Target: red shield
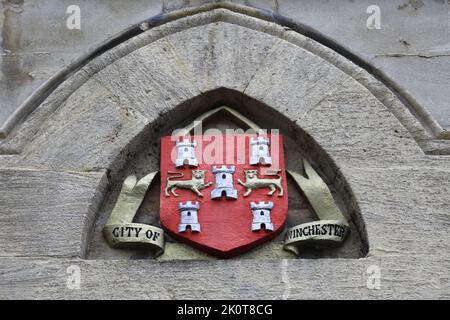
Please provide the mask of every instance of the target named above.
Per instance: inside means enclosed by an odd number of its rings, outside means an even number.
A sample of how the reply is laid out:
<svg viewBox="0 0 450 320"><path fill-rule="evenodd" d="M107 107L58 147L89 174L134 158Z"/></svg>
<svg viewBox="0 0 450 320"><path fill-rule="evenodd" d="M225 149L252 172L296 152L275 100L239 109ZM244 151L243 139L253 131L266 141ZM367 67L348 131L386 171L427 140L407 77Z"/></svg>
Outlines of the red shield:
<svg viewBox="0 0 450 320"><path fill-rule="evenodd" d="M271 134L261 137L245 134L234 134L223 136L191 136L182 138L172 137L161 137L161 181L160 214L161 225L172 237L218 257L227 258L240 254L272 239L282 231L287 216L288 200L282 136L277 134Z"/></svg>

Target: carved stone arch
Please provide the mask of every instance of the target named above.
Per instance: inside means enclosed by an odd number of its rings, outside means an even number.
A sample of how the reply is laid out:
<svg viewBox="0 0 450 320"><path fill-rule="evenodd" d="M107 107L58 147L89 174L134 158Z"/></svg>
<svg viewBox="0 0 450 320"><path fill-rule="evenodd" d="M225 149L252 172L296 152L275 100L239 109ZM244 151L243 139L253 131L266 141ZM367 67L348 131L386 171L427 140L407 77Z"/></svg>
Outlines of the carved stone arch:
<svg viewBox="0 0 450 320"><path fill-rule="evenodd" d="M89 62L48 96L5 143L21 152L14 159L16 166L21 166L80 171L106 170L114 184L118 174L131 157L168 128L173 128L187 120L187 116L199 114L221 102L233 106L239 111L247 112L250 118L290 130L295 140L302 142L302 147L311 159L331 182L334 178L346 192L348 208L357 208L358 204L343 176L361 167L384 167L397 162L421 157L423 153L408 131L371 90L377 82L364 71L312 40L272 23L220 8L175 20L149 30L115 47ZM80 220L83 230L79 232L84 240L91 229L94 211L89 213L88 221ZM155 170L159 166L154 158L148 170ZM82 256L87 252L87 242L81 242ZM369 233L368 237L371 242L380 237ZM361 220L359 230L363 233L364 227ZM257 107L247 107L257 100ZM271 107L262 112L263 105Z"/></svg>
<svg viewBox="0 0 450 320"><path fill-rule="evenodd" d="M171 135L176 129L178 135L194 128L191 122L199 116L206 116L202 124L204 130L223 127L248 129L248 122L240 122L235 114L246 117L247 121L256 122L256 126L267 129L279 129L284 138L286 166L288 170L303 173L302 159L309 160L320 173L329 186L339 206L350 225L350 235L342 246L332 246L328 248L304 248L299 257L316 258L334 257L355 258L365 256L368 251L368 241L363 218L360 213L357 203L353 200L353 192L343 176L339 177L339 185L334 182L339 170L334 161L320 145L307 133L278 110L236 90L221 87L221 88L202 93L159 115L151 127L141 132L134 138L132 150L127 147L124 165L122 155L114 161L111 167L120 168L117 173L110 175L111 191L106 194L104 204L100 209L90 245L89 259L113 259L117 257L117 250L111 249L102 237L102 230L112 210L120 192L122 182L129 174L142 177L150 172L159 170L160 149L159 140L161 136ZM290 199L287 229L297 224L318 220L317 216L309 206L308 201L292 180L288 180ZM159 181L151 186L142 206L135 217L135 222L155 225L159 225ZM168 238L165 256L158 258L163 260L180 259L207 259L211 257ZM284 231L275 241L251 252L243 257L260 258L294 258L293 254L282 251ZM135 258L152 257L148 250L137 249L121 250L120 256L124 258ZM223 105L228 109L217 112Z"/></svg>
<svg viewBox="0 0 450 320"><path fill-rule="evenodd" d="M424 140L433 138L432 132L440 130L432 123L423 126L389 88L391 84L387 80L385 85L364 70L337 53L311 38L319 39L323 42L331 42L307 26L296 26L304 33L313 37L309 38L277 23L289 24L284 17L276 15L270 17L267 12L252 9L248 7L226 2L191 8L152 18L138 26L134 26L124 31L116 37L104 43L85 56L75 61L68 67L50 79L21 105L17 111L0 129L0 152L4 154L14 154L20 152L26 143L31 139L42 124L53 111L92 76L114 62L135 51L156 41L169 39L181 31L219 23L224 23L271 36L272 41L262 41L269 47L274 45L277 38L291 44L325 60L367 88L386 108L390 110L419 143ZM211 90L220 83L213 82L197 85L199 90ZM414 114L420 114L424 121L431 121L424 110L415 110ZM345 56L349 56L360 64L367 64L349 52L345 52ZM333 44L341 51L345 51L341 45ZM216 77L221 73L215 70ZM255 71L250 68L244 71ZM410 99L405 96L404 101ZM238 86L238 82L233 85ZM20 123L25 119L25 123Z"/></svg>
<svg viewBox="0 0 450 320"><path fill-rule="evenodd" d="M305 36L276 24L225 8L214 7L205 11L199 11L151 28L96 56L69 77L48 95L42 94L42 99L21 124L17 124L1 143L2 152L10 155L2 157L4 193L13 192L2 204L13 212L5 217L5 225L14 232L0 235L0 243L3 254L9 256L39 256L86 257L97 214L109 205L102 203L123 177L130 159L158 151L155 137L205 111L222 104L229 105L258 123L281 127L300 147L303 152L334 188L361 236L363 256L366 252L369 258L349 262L344 259L327 260L326 265L314 260L292 262L292 268L305 270L304 279L314 278L316 268L332 277L351 268L354 279L360 279L367 263L372 264L383 256L387 268L395 269L401 261L406 266L414 264L409 255L421 256L442 253L450 239L445 228L440 227L447 214L448 205L442 202L449 184L447 163L443 160L426 157L416 140L430 138L427 132L390 90L366 72L338 54ZM424 244L424 228L443 241L437 244ZM150 155L141 170L152 170L158 168L157 158ZM31 222L34 228L27 228L27 238L17 231ZM333 287L338 290L347 290L345 283L337 281ZM162 286L165 277L155 276L154 281ZM165 268L152 263L151 267L163 273ZM205 264L205 270L216 272L214 265ZM268 271L276 265L269 263L260 267ZM398 259L392 256L406 256L408 263ZM194 265L192 276L200 274ZM280 280L276 277L269 280L274 283ZM318 297L313 292L307 297Z"/></svg>

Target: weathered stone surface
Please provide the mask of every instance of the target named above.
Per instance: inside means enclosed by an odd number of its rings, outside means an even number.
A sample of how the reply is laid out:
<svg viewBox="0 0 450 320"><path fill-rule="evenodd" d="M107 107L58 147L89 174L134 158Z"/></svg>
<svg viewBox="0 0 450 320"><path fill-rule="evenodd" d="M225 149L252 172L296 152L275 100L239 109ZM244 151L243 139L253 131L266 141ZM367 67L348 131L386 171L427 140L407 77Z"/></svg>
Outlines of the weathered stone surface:
<svg viewBox="0 0 450 320"><path fill-rule="evenodd" d="M394 158L400 159L422 157L422 152L412 137L386 107L381 104L375 97L352 78L322 59L291 44L283 43L267 59L255 75L245 91L245 93L278 110L304 130L311 136L334 158L342 157L346 161L356 160L361 161L390 161Z"/></svg>
<svg viewBox="0 0 450 320"><path fill-rule="evenodd" d="M448 102L449 98L446 96L447 86L450 80L447 78L450 73L450 44L448 48L436 49L431 48L426 51L415 52L411 53L400 53L396 52L376 55L373 58L373 62L379 69L384 71L388 77L399 83L402 90L409 93L416 100L418 104L427 108L435 119L445 128L450 132L450 122ZM401 70L408 70L408 74L404 74Z"/></svg>
<svg viewBox="0 0 450 320"><path fill-rule="evenodd" d="M255 74L244 93L254 97L262 101L271 106L276 105L276 107L293 121L303 117L318 103L328 96L333 94L344 82L354 80L334 66L328 63L319 57L293 44L283 41L270 54Z"/></svg>
<svg viewBox="0 0 450 320"><path fill-rule="evenodd" d="M113 2L106 0L99 0L94 3L88 2L77 3L81 10L81 30L71 30L67 28L66 22L69 17L66 11L69 6L77 4L70 0L50 0L45 2L30 0L24 1L1 1L0 30L2 56L0 60L0 126L11 114L34 90L51 76L71 63L70 62L133 24L160 13L162 9L162 1L156 1L136 0L124 2Z"/></svg>
<svg viewBox="0 0 450 320"><path fill-rule="evenodd" d="M342 259L328 259L260 261L256 264L252 260L186 261L173 262L125 261L10 258L0 258L0 299L48 299L52 298L65 299L213 299L219 297L223 299L368 299L448 299L450 290L448 275L443 270L450 268L450 257L446 254L419 256L408 255L379 258L369 258L356 260ZM72 272L69 266L78 266L81 276L80 289L70 289ZM380 271L380 289L374 289L373 272L372 265Z"/></svg>
<svg viewBox="0 0 450 320"><path fill-rule="evenodd" d="M106 180L104 172L67 172L39 171L28 169L0 169L0 222L2 229L0 236L0 256L76 256L81 257L85 255L92 225L95 219L95 215L102 200Z"/></svg>
<svg viewBox="0 0 450 320"><path fill-rule="evenodd" d="M447 197L450 186L450 171L448 166L423 167L419 168L393 165L389 167L374 168L366 167L359 168L341 166L341 175L337 177L337 187L341 194L347 194L357 206L361 212L367 233L369 244L369 254L374 256L397 255L407 252L416 255L438 254L449 250L450 238L447 231L450 223L450 207ZM346 177L346 181L353 189L347 190L339 186L342 182L342 175Z"/></svg>
<svg viewBox="0 0 450 320"><path fill-rule="evenodd" d="M380 90L380 84L370 76L363 70L353 65L331 50L311 40L292 31L283 29L275 24L266 23L254 18L250 18L241 14L230 13L232 11L221 9L215 9L212 14L206 13L200 13L188 18L183 18L173 23L168 23L160 27L155 28L119 46L115 49L107 52L99 59L100 63L91 64L94 68L87 66L83 69L92 75L91 69L102 68L111 63L116 59L145 44L175 32L185 31L187 23L189 27L194 26L207 24L213 21L227 21L235 25L241 25L247 28L269 33L277 37L285 38L295 44L306 48L315 54L334 64L364 85L381 101L382 101L414 136L417 139L429 138L426 132L417 122L399 101L388 89ZM23 137L22 130L18 131L19 141L11 142L7 140L2 143L3 152L10 149L15 150L20 149L20 144L31 137ZM222 4L227 8L246 11L244 7L238 7L228 4ZM33 134L36 130L30 129L30 121L27 121L23 127ZM81 85L72 85L74 91ZM48 108L54 110L54 105ZM30 120L34 118L31 115ZM186 14L190 13L189 9Z"/></svg>
<svg viewBox="0 0 450 320"><path fill-rule="evenodd" d="M200 91L204 92L222 87L226 87L234 90L243 91L254 74L271 50L280 40L269 35L233 24L221 22L217 22L203 26L189 29L184 32L171 35L166 38L180 62L182 70L189 74L192 80L196 84Z"/></svg>
<svg viewBox="0 0 450 320"><path fill-rule="evenodd" d="M214 0L191 0L187 1L177 0L163 0L163 11L169 11L178 10L186 8L209 4L214 2ZM279 0L233 0L228 2L230 3L241 4L260 9L269 10L276 12L278 9L278 5Z"/></svg>
<svg viewBox="0 0 450 320"><path fill-rule="evenodd" d="M204 90L220 87L243 91L247 95L270 106L301 127L334 158L356 159L360 161L389 161L422 156L422 151L407 131L385 106L353 78L319 57L299 47L268 35L228 23L215 23L179 32L151 43L119 59L97 73L66 100L49 119L23 153L24 165L34 164L76 169L90 167L112 169L113 160L123 161L128 142L149 126L156 127L163 123L175 129L176 121L182 121L184 109L173 111L176 105L196 97ZM270 117L255 110L251 110L256 118ZM78 132L88 132L95 129L96 134L78 136ZM51 148L43 147L45 141L52 141ZM204 56L210 54L215 58L209 62ZM242 48L240 42L255 43ZM105 151L105 138L109 141L106 145L109 151ZM247 55L248 59L238 59ZM216 43L221 45L208 47Z"/></svg>
<svg viewBox="0 0 450 320"><path fill-rule="evenodd" d="M183 261L190 260L217 260L217 258L210 256L187 245L180 243L175 243L167 242L164 254L157 259L159 262L179 260ZM268 243L238 257L238 259L255 259L262 260L291 259L295 259L295 255L282 249L283 246L281 241L274 242Z"/></svg>
<svg viewBox="0 0 450 320"><path fill-rule="evenodd" d="M184 61L173 52L172 45L168 42L167 38L163 38L152 43L131 53L109 65L93 76L93 80L110 92L121 99L122 103L138 111L142 114L150 121L154 121L157 117L178 105L184 101L200 94L200 92L194 82L191 73L186 73L186 67L183 65Z"/></svg>
<svg viewBox="0 0 450 320"><path fill-rule="evenodd" d="M290 0L276 1L251 1L233 0L222 3L229 6L233 3L245 5L249 12L259 13L251 7L272 11L288 17L301 24L307 24L329 37L331 48L335 41L368 60L373 59L373 65L378 72L391 78L383 79L394 84L398 90L408 94L414 101L429 109L441 124L446 127L445 104L447 99L441 85L447 82L445 78L446 59L449 51L448 45L445 8L448 4L438 1L416 7L398 0L378 3L382 10L382 21L391 27L378 30L369 30L365 25L368 15L365 10L372 2L338 4L331 2L304 3ZM6 92L6 98L1 100L8 104L0 108L0 115L7 117L32 90L45 79L78 54L124 27L126 21L138 22L144 18L161 12L194 7L217 1L157 1L150 4L137 0L127 5L127 10L120 10L121 4L112 4L101 1L92 8L87 2L81 6L83 13L83 30L70 30L65 27L65 8L70 4L65 1L51 2L37 6L32 0L23 3L5 2L5 13L3 18L5 55L2 70L5 77L5 86L0 92ZM106 11L111 18L99 25L93 20ZM428 71L435 85L430 85L429 78L421 76ZM417 75L411 76L405 75L405 70L411 70ZM431 29L434 37L425 36ZM345 22L346 28L336 26ZM391 30L402 30L398 34ZM28 31L21 33L21 27ZM145 10L141 10L141 5L145 6ZM37 19L43 15L46 19ZM401 67L394 61L400 61ZM334 19L329 19L331 12ZM41 30L46 30L44 37ZM416 117L429 116L420 114ZM48 42L50 33L52 41ZM114 25L108 24L114 20ZM421 23L417 24L417 18Z"/></svg>
<svg viewBox="0 0 450 320"><path fill-rule="evenodd" d="M400 0L375 2L368 0L342 3L338 1L319 1L309 2L286 0L279 0L278 10L280 14L318 30L332 41L341 44L354 53L370 62L383 73L387 75L398 87L411 93L414 99L420 102L424 108L428 109L443 127L449 128L448 93L442 89L441 84L448 83L448 64L449 59L447 13L449 4L445 1L406 1ZM381 13L381 29L370 29L366 27L367 20L371 14L367 14L367 8L371 5L378 5Z"/></svg>
<svg viewBox="0 0 450 320"><path fill-rule="evenodd" d="M120 97L100 85L93 79L88 82L74 94L69 97L41 130L31 144L27 146L21 155L23 164L41 167L48 167L64 169L90 170L98 168L110 169L118 154L122 160L127 157L125 148L129 143L148 123L147 119L129 105L123 102Z"/></svg>

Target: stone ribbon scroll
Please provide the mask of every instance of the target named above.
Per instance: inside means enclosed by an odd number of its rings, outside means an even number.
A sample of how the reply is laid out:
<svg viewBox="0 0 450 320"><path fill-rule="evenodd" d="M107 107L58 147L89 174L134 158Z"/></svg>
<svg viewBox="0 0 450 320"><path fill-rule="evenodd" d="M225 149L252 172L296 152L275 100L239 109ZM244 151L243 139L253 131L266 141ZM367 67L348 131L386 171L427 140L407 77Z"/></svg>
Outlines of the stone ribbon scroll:
<svg viewBox="0 0 450 320"><path fill-rule="evenodd" d="M347 221L340 210L337 206L327 185L307 161L303 160L305 171L307 178L299 174L288 170L289 173L305 195L320 220L301 224L288 229L285 236L284 249L299 254L299 247L309 244L317 244L342 242L349 231L349 226Z"/></svg>
<svg viewBox="0 0 450 320"><path fill-rule="evenodd" d="M152 172L138 181L135 176L128 176L124 182L119 196L115 206L103 230L103 234L110 246L114 248L139 246L151 248L155 253L155 257L161 255L164 251L164 232L161 228L149 225L132 222L140 206L151 183L158 172Z"/></svg>

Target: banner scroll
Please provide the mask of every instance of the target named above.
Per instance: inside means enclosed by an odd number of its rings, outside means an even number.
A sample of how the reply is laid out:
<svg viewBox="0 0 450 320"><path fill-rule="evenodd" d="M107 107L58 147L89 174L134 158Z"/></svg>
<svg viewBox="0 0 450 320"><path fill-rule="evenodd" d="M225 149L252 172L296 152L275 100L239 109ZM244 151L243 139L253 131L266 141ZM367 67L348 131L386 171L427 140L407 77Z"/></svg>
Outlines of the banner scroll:
<svg viewBox="0 0 450 320"><path fill-rule="evenodd" d="M298 254L300 246L313 243L334 243L343 241L349 231L349 226L347 221L340 210L337 206L329 189L326 184L312 167L307 160L303 160L305 171L307 178L299 174L288 170L288 172L303 192L320 220L297 225L287 230L285 237L284 249Z"/></svg>
<svg viewBox="0 0 450 320"><path fill-rule="evenodd" d="M154 251L156 256L161 255L164 251L164 233L163 229L154 226L132 222L140 206L151 183L158 172L152 172L138 181L135 176L128 176L124 182L119 196L115 206L103 230L103 235L111 247L115 248L135 246L145 246L150 248Z"/></svg>

